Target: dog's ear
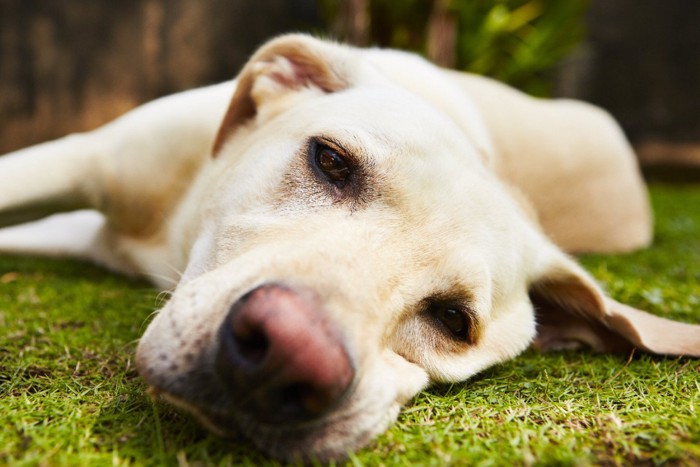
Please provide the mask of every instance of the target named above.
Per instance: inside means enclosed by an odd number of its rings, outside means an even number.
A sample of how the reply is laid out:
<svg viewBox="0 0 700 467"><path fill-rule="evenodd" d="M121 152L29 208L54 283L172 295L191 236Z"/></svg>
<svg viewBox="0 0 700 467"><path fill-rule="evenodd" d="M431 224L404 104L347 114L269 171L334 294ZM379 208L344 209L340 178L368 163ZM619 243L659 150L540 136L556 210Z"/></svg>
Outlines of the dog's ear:
<svg viewBox="0 0 700 467"><path fill-rule="evenodd" d="M316 39L307 35L291 34L274 39L260 48L247 63L239 75L235 92L214 143L213 154L217 154L224 142L235 130L257 118L262 114L266 117L273 115L277 109L282 108L289 99L302 92L332 93L348 87L348 74L345 69L344 55L351 53L349 48Z"/></svg>
<svg viewBox="0 0 700 467"><path fill-rule="evenodd" d="M661 318L618 302L606 296L592 278L579 265L558 251L554 260L550 261L530 285L529 294L535 308L537 324L537 335L533 345L542 350L573 348L586 345L599 352L627 352L634 348L653 353L669 355L684 355L700 357L700 325L692 325Z"/></svg>

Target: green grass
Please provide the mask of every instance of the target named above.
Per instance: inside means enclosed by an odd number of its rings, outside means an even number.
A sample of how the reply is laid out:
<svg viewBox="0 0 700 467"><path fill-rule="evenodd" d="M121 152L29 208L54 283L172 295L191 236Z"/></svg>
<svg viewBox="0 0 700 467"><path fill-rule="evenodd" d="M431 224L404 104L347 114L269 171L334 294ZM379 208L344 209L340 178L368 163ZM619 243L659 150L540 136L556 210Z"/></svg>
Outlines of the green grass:
<svg viewBox="0 0 700 467"><path fill-rule="evenodd" d="M268 461L244 442L226 442L201 430L190 418L167 405L150 399L132 364L135 343L158 300L157 293L143 283L126 281L89 265L72 262L9 257L0 257L0 416L4 422L0 431L0 465L258 465ZM353 465L444 465L448 463L478 465L547 464L700 464L700 361L686 358L665 358L634 354L632 358L579 352L544 354L529 352L515 360L494 368L465 383L433 388L419 395L403 412L397 424L373 444L350 459ZM616 298L655 313L691 322L700 322L700 187L655 187L652 191L657 217L657 243L652 249L625 256L583 258L583 263Z"/></svg>

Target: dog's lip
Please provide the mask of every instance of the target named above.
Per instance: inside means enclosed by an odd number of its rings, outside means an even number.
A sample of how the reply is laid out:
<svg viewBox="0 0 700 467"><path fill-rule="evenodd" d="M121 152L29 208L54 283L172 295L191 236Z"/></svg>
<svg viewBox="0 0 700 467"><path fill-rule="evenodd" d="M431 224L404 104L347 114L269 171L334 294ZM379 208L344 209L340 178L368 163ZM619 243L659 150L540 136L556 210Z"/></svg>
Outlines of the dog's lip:
<svg viewBox="0 0 700 467"><path fill-rule="evenodd" d="M224 437L229 437L238 433L235 429L236 423L233 417L215 413L190 403L184 399L162 390L150 386L148 393L158 398L158 396L162 397L172 404L182 409L191 414L210 431L219 436Z"/></svg>
<svg viewBox="0 0 700 467"><path fill-rule="evenodd" d="M162 397L174 405L188 412L209 431L218 436L229 439L246 438L266 454L284 461L297 462L301 460L312 460L324 462L345 459L349 452L360 448L368 443L375 434L372 430L377 424L372 424L369 428L349 437L344 437L341 443L318 444L318 432L332 431L335 424L350 420L363 410L358 409L309 422L290 424L268 424L249 420L250 416L243 413L221 413L195 405L178 396L154 387L149 387L149 394Z"/></svg>
<svg viewBox="0 0 700 467"><path fill-rule="evenodd" d="M345 418L349 415L342 409L349 406L348 401L354 393L355 381L351 387L328 415L312 420L288 423L268 422L237 408L235 404L228 404L226 409L219 410L192 402L184 397L162 388L149 384L147 391L148 395L154 398L162 397L174 405L192 414L208 428L215 427L212 431L222 436L228 436L232 433L238 433L237 428L240 424L241 419L247 420L246 425L253 424L263 430L271 432L295 432L316 429L331 424L339 419Z"/></svg>

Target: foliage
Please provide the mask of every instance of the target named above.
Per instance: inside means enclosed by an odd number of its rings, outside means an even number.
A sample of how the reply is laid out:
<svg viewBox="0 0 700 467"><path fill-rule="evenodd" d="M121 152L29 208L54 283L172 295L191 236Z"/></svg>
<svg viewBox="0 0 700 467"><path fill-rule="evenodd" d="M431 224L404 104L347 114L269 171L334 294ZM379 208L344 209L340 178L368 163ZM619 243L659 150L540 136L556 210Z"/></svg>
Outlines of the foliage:
<svg viewBox="0 0 700 467"><path fill-rule="evenodd" d="M226 441L209 434L175 408L147 397L145 385L132 368L133 351L151 310L158 306L158 294L144 284L125 280L91 266L70 261L45 260L0 256L0 413L4 422L0 435L0 465L265 465L275 465L242 440ZM542 354L530 352L464 383L433 388L420 394L402 413L397 424L369 447L352 456L349 465L522 465L535 463L557 465L618 465L700 465L700 363L697 359L607 355L578 352ZM657 222L655 247L629 255L585 257L582 262L616 298L658 314L692 322L700 321L700 187L658 187L652 189Z"/></svg>
<svg viewBox="0 0 700 467"><path fill-rule="evenodd" d="M583 37L582 16L586 5L582 0L511 0L495 2L488 0L453 2L459 18L460 32L458 40L458 66L462 69L496 78L533 94L544 95L549 92L549 74Z"/></svg>
<svg viewBox="0 0 700 467"><path fill-rule="evenodd" d="M457 20L456 68L493 77L535 95L547 95L550 91L553 71L557 65L583 38L583 18L588 0L450 0L448 10ZM391 47L425 53L428 18L431 13L431 2L423 0L368 0L370 15L370 35L372 43L384 47ZM339 0L319 0L326 18L331 19L339 13Z"/></svg>

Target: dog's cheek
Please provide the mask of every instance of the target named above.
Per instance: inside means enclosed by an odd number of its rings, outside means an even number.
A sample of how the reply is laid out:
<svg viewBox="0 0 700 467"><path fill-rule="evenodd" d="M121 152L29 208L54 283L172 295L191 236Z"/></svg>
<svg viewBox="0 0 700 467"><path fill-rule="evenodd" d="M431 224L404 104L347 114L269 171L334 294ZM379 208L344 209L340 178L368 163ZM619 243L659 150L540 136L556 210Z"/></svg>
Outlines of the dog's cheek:
<svg viewBox="0 0 700 467"><path fill-rule="evenodd" d="M527 300L523 299L510 304L506 307L501 307L485 325L478 345L467 349L463 352L443 355L435 355L425 364L434 382L445 383L464 381L487 368L511 359L524 351L530 344L535 334L535 322L532 305Z"/></svg>
<svg viewBox="0 0 700 467"><path fill-rule="evenodd" d="M150 385L162 388L168 387L181 375L185 374L201 363L207 363L215 343L214 337L221 321L228 307L227 292L214 280L206 275L202 278L196 279L178 289L170 300L149 325L141 339L137 348L136 361L139 372Z"/></svg>
<svg viewBox="0 0 700 467"><path fill-rule="evenodd" d="M389 349L383 352L381 363L376 369L377 373L382 376L373 379L385 386L389 380L393 382L395 393L394 398L394 402L400 406L402 406L416 395L422 390L427 387L430 382L429 376L425 370L419 366L407 360ZM388 375L394 376L391 379L387 378Z"/></svg>

